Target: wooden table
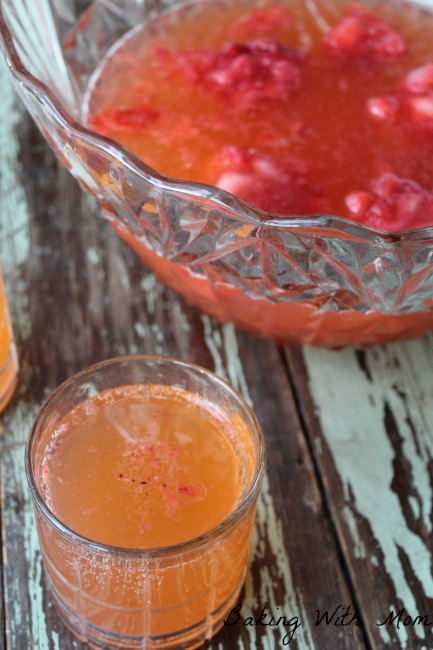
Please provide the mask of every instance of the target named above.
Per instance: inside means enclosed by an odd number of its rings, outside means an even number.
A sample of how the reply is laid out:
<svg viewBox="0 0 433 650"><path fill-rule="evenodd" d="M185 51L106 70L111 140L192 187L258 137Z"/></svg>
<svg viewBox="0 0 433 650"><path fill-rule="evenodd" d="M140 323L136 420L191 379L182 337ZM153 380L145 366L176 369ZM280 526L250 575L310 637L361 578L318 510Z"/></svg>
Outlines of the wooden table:
<svg viewBox="0 0 433 650"><path fill-rule="evenodd" d="M244 620L267 613L292 619L292 627L236 624L221 631L208 648L269 650L288 646L302 650L433 649L432 506L433 472L433 335L406 343L373 348L365 352L278 348L273 342L255 340L229 325L221 325L191 308L147 271L100 217L96 207L65 170L60 168L33 123L16 102L3 66L0 72L0 156L1 256L5 273L21 367L19 389L2 417L1 464L3 566L3 646L15 650L67 650L83 648L61 624L45 585L29 493L24 472L24 443L33 415L45 396L64 379L93 362L126 353L161 353L191 360L218 372L241 391L254 408L265 431L268 450L268 468L259 504L251 566L241 599ZM294 622L300 623L289 645Z"/></svg>

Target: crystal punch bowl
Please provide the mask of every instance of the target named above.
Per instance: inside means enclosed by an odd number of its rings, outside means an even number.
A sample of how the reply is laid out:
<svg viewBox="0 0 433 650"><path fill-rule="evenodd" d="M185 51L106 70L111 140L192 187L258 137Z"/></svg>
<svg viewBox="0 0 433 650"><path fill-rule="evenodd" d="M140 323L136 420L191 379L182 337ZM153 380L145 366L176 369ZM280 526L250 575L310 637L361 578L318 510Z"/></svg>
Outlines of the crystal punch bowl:
<svg viewBox="0 0 433 650"><path fill-rule="evenodd" d="M164 177L114 141L85 128L80 117L83 96L90 77L111 46L132 27L163 10L160 4L151 6L138 0L99 0L95 2L72 0L0 0L2 49L22 100L57 156L85 189L97 198L103 215L116 231L163 281L205 312L260 336L270 336L281 342L339 347L347 345L363 346L416 336L433 328L433 227L388 234L336 216L315 214L298 217L272 215L255 208L216 187Z"/></svg>

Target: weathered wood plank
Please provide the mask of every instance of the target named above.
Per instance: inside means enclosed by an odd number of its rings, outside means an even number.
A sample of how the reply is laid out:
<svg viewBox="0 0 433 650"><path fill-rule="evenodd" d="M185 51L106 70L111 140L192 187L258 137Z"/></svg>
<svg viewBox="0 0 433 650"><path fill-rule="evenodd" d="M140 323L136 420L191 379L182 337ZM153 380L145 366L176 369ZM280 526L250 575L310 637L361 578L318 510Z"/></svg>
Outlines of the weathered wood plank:
<svg viewBox="0 0 433 650"><path fill-rule="evenodd" d="M299 424L287 379L283 370L278 350L271 342L255 341L245 335L237 334L231 326L220 327L214 324L214 329L221 352L215 358L216 366L253 404L260 421L266 422L265 429L268 448L268 474L258 512L258 538L256 543L255 562L260 568L260 576L255 585L255 611L266 603L272 609L280 605L280 611L296 613L302 625L296 636L300 648L351 648L364 647L360 629L353 627L343 633L335 627L315 627L316 609L335 608L341 603L349 604L350 600L339 569L336 555L321 554L324 548L332 549L330 533L308 452ZM271 548L259 556L258 551L264 543ZM317 544L317 539L321 539L322 549Z"/></svg>
<svg viewBox="0 0 433 650"><path fill-rule="evenodd" d="M285 352L299 391L299 398L328 501L354 587L363 611L368 613L369 624L367 631L371 644L377 648L429 650L433 647L432 517L433 439L433 336L408 342L373 348L365 352L346 350L337 352L307 348L302 353L291 350ZM408 617L427 616L428 625L402 623ZM403 608L405 614L391 624L380 625L392 612L397 613Z"/></svg>
<svg viewBox="0 0 433 650"><path fill-rule="evenodd" d="M0 215L6 214L12 216L15 212L15 219L2 219L1 234L2 253L1 262L4 273L7 278L9 292L13 286L17 305L23 300L22 287L19 281L19 277L15 274L15 260L19 266L29 255L28 218L27 205L24 189L16 179L19 145L15 133L15 128L20 120L15 107L15 101L10 85L6 84L6 93L0 95L0 152ZM0 600L0 622L1 626L0 643L1 649L6 647L6 635L4 603L4 574L2 571L2 596ZM5 549L4 541L5 503L3 488L2 490L1 508L2 522L2 545ZM3 437L5 421L1 415L0 453L3 457ZM4 471L0 470L0 477L2 489L5 482ZM5 73L3 65L0 69L0 86L4 77ZM3 563L9 559L3 556ZM24 332L25 324L21 323Z"/></svg>
<svg viewBox="0 0 433 650"><path fill-rule="evenodd" d="M258 342L239 334L230 326L219 326L192 309L158 283L94 213L91 204L64 170L60 170L27 116L19 123L20 157L7 162L21 177L26 194L20 204L12 203L3 213L2 226L12 239L12 245L2 243L2 254L8 253L8 283L22 371L19 390L4 416L5 429L2 452L3 544L8 649L68 650L81 647L59 621L45 586L23 465L23 445L34 411L46 394L70 374L95 361L128 352L158 352L186 358L214 369L237 386L252 403L265 430L268 444L268 475L259 504L253 558L243 597L243 614L259 614L262 608L291 617L298 616L301 624L290 646L302 650L356 650L365 646L360 627L315 626L315 609L329 609L351 602L349 594L287 379L277 348L270 342ZM221 649L240 648L264 650L284 646L287 630L239 625L224 629L208 647ZM17 208L22 226L19 236L27 242L26 254L17 258L14 225ZM2 89L8 88L7 81L1 79Z"/></svg>

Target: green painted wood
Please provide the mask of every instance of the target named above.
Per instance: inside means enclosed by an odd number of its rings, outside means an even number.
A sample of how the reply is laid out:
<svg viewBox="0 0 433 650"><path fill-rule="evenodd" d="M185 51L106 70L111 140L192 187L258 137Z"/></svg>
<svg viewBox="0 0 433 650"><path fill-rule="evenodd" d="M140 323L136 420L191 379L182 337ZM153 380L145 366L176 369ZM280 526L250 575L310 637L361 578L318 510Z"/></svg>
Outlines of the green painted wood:
<svg viewBox="0 0 433 650"><path fill-rule="evenodd" d="M433 472L433 335L413 341L376 347L361 353L350 349L334 351L305 348L303 352L286 350L290 371L294 376L310 442L353 587L368 621L367 633L372 646L378 648L430 650L433 646L432 510ZM398 614L403 613L392 621L387 617Z"/></svg>
<svg viewBox="0 0 433 650"><path fill-rule="evenodd" d="M74 640L58 618L45 584L23 464L24 443L33 415L45 396L65 378L93 362L120 354L140 352L162 353L189 359L217 371L240 389L256 410L265 431L268 449L268 471L259 505L251 564L242 598L244 615L258 615L262 608L298 617L301 624L290 647L306 650L355 650L366 647L360 627L315 626L315 610L350 604L351 598L339 560L338 547L333 537L280 353L274 344L238 334L231 325L220 326L190 307L159 283L95 213L94 203L83 195L65 170L61 170L28 117L17 110L2 70L2 100L10 113L6 149L0 149L7 187L14 186L15 198L3 206L1 246L21 366L20 384L15 397L3 415L4 433L2 445L3 563L7 648L13 650L84 650L85 646ZM284 647L287 630L239 625L222 630L208 648L265 650Z"/></svg>

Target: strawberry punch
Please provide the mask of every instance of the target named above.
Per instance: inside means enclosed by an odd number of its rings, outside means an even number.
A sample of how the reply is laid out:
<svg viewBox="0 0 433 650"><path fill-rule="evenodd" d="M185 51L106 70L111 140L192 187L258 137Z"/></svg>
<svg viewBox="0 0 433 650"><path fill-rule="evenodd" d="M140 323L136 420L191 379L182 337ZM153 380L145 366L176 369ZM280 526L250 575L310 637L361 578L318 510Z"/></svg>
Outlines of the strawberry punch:
<svg viewBox="0 0 433 650"><path fill-rule="evenodd" d="M395 231L433 225L433 58L431 52L432 13L411 3L394 0L387 2L339 2L328 3L234 3L198 5L198 9L177 20L177 9L127 34L108 54L92 77L84 102L83 118L92 129L121 143L158 172L173 178L215 185L268 212L284 215L334 214L383 230Z"/></svg>
<svg viewBox="0 0 433 650"><path fill-rule="evenodd" d="M193 254L168 254L152 245L152 233L141 235L103 208L114 229L156 274L193 304L223 321L230 321L259 336L271 336L278 341L332 346L367 345L420 335L433 326L430 297L415 307L408 294L424 281L415 248L404 253L409 259L400 276L387 261L386 244L377 247L369 228L393 235L409 229L433 226L433 112L431 39L433 14L416 3L399 1L339 2L228 2L191 4L170 11L130 31L111 48L91 78L82 106L82 120L94 131L113 139L164 176L222 189L260 210L267 229L240 223L236 233L236 267L214 254L209 263L195 267ZM317 237L325 237L317 256L308 237L290 247L297 217L337 215L348 223L347 235L317 229ZM185 224L185 237L196 232L200 223ZM350 231L350 223L364 227L358 251L358 231ZM151 205L144 219L152 220L157 207ZM275 275L287 265L287 282ZM406 275L419 272L420 277L406 283ZM333 240L341 236L353 243L348 246ZM214 226L202 224L200 234L208 227L210 239ZM204 258L204 244L196 256ZM399 292L393 287L398 281L403 285ZM326 261L329 236L330 264Z"/></svg>

